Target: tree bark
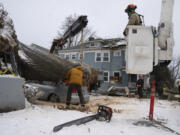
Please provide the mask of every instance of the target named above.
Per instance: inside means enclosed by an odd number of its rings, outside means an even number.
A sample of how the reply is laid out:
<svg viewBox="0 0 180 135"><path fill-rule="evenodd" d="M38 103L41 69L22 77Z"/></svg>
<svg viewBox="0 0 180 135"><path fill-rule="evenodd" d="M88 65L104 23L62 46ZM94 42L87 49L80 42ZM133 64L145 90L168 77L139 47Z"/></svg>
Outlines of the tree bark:
<svg viewBox="0 0 180 135"><path fill-rule="evenodd" d="M20 74L20 76L24 77L26 80L43 81L47 81L58 82L63 80L65 75L75 64L75 63L65 59L63 59L59 57L49 53L48 50L45 49L41 47L35 46L27 46L21 43L19 44L18 57L18 61L17 59L18 65L18 70Z"/></svg>

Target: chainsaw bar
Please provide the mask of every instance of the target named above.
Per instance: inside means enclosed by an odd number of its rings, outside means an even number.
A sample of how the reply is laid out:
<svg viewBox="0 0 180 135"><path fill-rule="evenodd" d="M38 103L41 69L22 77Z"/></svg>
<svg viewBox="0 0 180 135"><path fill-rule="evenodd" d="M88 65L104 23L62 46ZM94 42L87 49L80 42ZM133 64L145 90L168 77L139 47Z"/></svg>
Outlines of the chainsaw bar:
<svg viewBox="0 0 180 135"><path fill-rule="evenodd" d="M80 118L76 120L71 121L57 126L53 128L53 132L56 132L60 130L64 127L68 127L72 125L79 125L84 124L95 119L97 119L98 115L98 114L89 116L81 118Z"/></svg>
<svg viewBox="0 0 180 135"><path fill-rule="evenodd" d="M113 113L111 108L103 105L99 105L97 112L97 114L88 116L87 117L79 118L79 119L68 122L65 123L57 126L53 128L53 132L56 132L60 130L64 127L67 127L73 125L79 125L84 124L91 121L95 119L97 120L110 122L112 116L112 112Z"/></svg>

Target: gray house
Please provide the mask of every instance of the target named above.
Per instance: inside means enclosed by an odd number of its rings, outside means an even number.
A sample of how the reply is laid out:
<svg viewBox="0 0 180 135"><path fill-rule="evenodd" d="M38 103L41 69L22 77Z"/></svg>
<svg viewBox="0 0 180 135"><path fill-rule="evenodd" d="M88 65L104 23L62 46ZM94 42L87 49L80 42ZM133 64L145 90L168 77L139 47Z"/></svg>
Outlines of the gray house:
<svg viewBox="0 0 180 135"><path fill-rule="evenodd" d="M82 51L82 46L80 45L64 48L65 49L59 51L59 56L66 59L70 59L81 62L82 53L83 55L83 62L94 68L104 71L103 75L104 79L104 83L101 84L101 88L106 90L110 88L111 86L118 87L124 87L128 86L129 88L134 87L137 77L136 75L130 75L126 74L125 69L125 63L126 65L125 58L125 54L126 42L125 40L120 38L106 39L96 39L92 38L88 40L90 41L85 42L83 48L83 54Z"/></svg>

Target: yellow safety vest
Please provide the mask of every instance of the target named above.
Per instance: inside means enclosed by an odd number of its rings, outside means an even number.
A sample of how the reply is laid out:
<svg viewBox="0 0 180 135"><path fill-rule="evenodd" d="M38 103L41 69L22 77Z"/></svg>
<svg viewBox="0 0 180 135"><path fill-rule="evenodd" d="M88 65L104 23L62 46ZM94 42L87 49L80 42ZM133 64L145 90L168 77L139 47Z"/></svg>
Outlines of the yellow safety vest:
<svg viewBox="0 0 180 135"><path fill-rule="evenodd" d="M13 76L16 76L16 74L12 72L9 68L6 68L5 71L0 70L0 75L6 74L9 70L10 72Z"/></svg>
<svg viewBox="0 0 180 135"><path fill-rule="evenodd" d="M180 78L178 81L178 86L180 86Z"/></svg>

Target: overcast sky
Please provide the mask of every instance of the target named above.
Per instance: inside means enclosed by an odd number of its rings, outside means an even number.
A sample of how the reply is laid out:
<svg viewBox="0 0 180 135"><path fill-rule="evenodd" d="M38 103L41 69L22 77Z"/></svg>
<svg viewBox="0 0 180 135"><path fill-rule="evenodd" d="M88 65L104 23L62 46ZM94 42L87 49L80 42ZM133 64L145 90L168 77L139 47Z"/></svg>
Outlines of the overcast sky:
<svg viewBox="0 0 180 135"><path fill-rule="evenodd" d="M52 40L57 36L57 32L66 17L72 14L84 15L88 15L88 26L92 28L96 33L98 37L106 38L110 38L123 37L123 31L127 23L128 18L124 11L128 4L132 3L137 5L137 12L145 16L145 24L150 25L157 26L160 20L161 0L0 0L1 3L3 3L4 7L9 13L10 16L13 20L18 38L20 41L26 44L36 43L37 44L45 47L50 48ZM180 32L177 30L180 30L180 15L180 0L175 0L174 13L173 19L174 25L175 46L174 51L174 55L180 55Z"/></svg>

